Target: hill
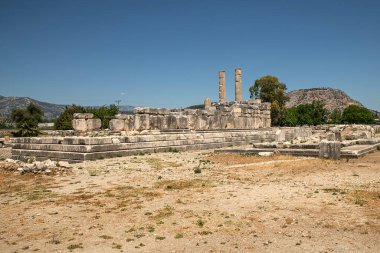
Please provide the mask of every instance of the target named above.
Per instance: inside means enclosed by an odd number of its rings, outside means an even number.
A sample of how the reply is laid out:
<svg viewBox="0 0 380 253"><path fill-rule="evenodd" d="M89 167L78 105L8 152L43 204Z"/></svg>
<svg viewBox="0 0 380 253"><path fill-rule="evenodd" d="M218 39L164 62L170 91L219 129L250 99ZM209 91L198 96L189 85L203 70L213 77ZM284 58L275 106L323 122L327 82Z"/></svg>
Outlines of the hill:
<svg viewBox="0 0 380 253"><path fill-rule="evenodd" d="M27 97L5 97L0 95L0 115L8 116L11 115L12 109L17 108L24 108L31 102L39 106L43 111L45 117L49 120L53 119L60 115L64 110L66 105L60 105L51 103L43 102ZM120 111L125 112L132 111L134 107L127 105L120 105ZM96 107L95 105L90 107Z"/></svg>
<svg viewBox="0 0 380 253"><path fill-rule="evenodd" d="M311 103L312 101L317 100L322 101L325 105L326 109L330 110L338 109L342 110L346 107L352 104L357 105L363 107L363 106L359 101L355 100L350 97L343 91L338 89L328 88L313 88L311 89L301 89L292 91L287 94L290 100L286 103L286 107L292 107L301 104Z"/></svg>
<svg viewBox="0 0 380 253"><path fill-rule="evenodd" d="M31 102L37 105L43 110L44 114L44 116L48 119L52 119L58 116L64 110L65 106L66 105L60 105L44 102L39 101L28 97L4 97L0 98L0 114L2 115L9 116L14 108L24 108Z"/></svg>

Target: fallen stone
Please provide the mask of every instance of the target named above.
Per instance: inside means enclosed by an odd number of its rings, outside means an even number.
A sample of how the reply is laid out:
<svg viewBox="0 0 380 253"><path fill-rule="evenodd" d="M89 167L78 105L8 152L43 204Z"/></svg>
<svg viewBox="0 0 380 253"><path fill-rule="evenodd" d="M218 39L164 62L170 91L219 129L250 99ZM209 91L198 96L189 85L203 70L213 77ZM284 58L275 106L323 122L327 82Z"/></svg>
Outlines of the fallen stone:
<svg viewBox="0 0 380 253"><path fill-rule="evenodd" d="M274 152L259 152L258 155L261 156L265 157L269 157L274 155Z"/></svg>

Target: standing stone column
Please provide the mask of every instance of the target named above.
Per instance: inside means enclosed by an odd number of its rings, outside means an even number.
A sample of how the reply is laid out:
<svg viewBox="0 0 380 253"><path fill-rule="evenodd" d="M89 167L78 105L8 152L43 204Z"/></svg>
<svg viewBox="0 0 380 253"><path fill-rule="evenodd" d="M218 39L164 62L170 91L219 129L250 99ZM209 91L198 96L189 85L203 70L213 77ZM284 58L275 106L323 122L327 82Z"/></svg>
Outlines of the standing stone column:
<svg viewBox="0 0 380 253"><path fill-rule="evenodd" d="M206 98L204 101L204 109L206 110L210 110L211 104L212 103L210 98Z"/></svg>
<svg viewBox="0 0 380 253"><path fill-rule="evenodd" d="M242 81L241 76L242 78L242 73L241 68L236 68L235 71L235 101L237 102L241 102L243 100L242 97Z"/></svg>
<svg viewBox="0 0 380 253"><path fill-rule="evenodd" d="M222 103L226 103L226 84L225 75L225 71L220 71L219 74L219 102Z"/></svg>

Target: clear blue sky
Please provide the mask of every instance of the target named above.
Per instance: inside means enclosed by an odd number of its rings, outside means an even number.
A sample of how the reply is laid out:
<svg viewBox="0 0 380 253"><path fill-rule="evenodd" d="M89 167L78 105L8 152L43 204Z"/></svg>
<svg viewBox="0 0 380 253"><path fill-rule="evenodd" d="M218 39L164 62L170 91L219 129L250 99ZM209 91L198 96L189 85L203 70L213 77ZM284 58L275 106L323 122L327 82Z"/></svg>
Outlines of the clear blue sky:
<svg viewBox="0 0 380 253"><path fill-rule="evenodd" d="M225 70L227 77L227 100L234 100L234 67L242 67L244 97L249 98L249 86L259 77L269 74L277 76L291 90L302 88L329 87L342 89L369 108L380 110L380 1L356 0L281 1L205 0L147 1L46 0L0 0L0 96L27 96L44 101L64 104L107 105L121 99L121 104L163 107L179 107L202 103L205 97L211 97L214 102L218 100L218 70Z"/></svg>

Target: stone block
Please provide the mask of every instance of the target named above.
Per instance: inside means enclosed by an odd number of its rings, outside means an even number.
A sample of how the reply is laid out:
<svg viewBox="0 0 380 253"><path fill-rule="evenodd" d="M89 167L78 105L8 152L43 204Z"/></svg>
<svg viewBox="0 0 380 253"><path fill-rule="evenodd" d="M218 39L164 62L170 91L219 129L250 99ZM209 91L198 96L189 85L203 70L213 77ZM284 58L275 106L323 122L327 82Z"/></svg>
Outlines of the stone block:
<svg viewBox="0 0 380 253"><path fill-rule="evenodd" d="M276 133L276 141L279 142L284 142L285 140L285 131L283 130L277 130Z"/></svg>
<svg viewBox="0 0 380 253"><path fill-rule="evenodd" d="M178 123L178 128L181 129L185 129L189 128L189 124L188 117L183 115L182 115L180 116L179 116L177 121Z"/></svg>
<svg viewBox="0 0 380 253"><path fill-rule="evenodd" d="M123 120L127 119L129 115L125 114L116 114L115 117L117 119L122 119Z"/></svg>
<svg viewBox="0 0 380 253"><path fill-rule="evenodd" d="M327 133L326 139L329 141L335 141L335 133Z"/></svg>
<svg viewBox="0 0 380 253"><path fill-rule="evenodd" d="M133 113L136 114L144 114L148 112L149 112L149 108L143 107L136 107L133 109Z"/></svg>
<svg viewBox="0 0 380 253"><path fill-rule="evenodd" d="M112 131L124 131L125 129L125 120L121 119L111 119L109 123L109 129Z"/></svg>
<svg viewBox="0 0 380 253"><path fill-rule="evenodd" d="M206 110L210 110L211 104L212 103L211 98L206 98L204 101L204 109Z"/></svg>
<svg viewBox="0 0 380 253"><path fill-rule="evenodd" d="M91 119L95 116L91 113L74 113L73 115L74 119Z"/></svg>
<svg viewBox="0 0 380 253"><path fill-rule="evenodd" d="M158 108L157 111L159 115L169 115L170 112L171 111L165 108Z"/></svg>
<svg viewBox="0 0 380 253"><path fill-rule="evenodd" d="M139 128L137 128L135 129L140 131L143 130L148 130L150 125L149 118L150 120L150 115L148 114L140 114L135 116L138 116L139 120Z"/></svg>
<svg viewBox="0 0 380 253"><path fill-rule="evenodd" d="M75 131L80 132L86 132L87 130L87 126L86 119L73 119L72 122L72 126Z"/></svg>
<svg viewBox="0 0 380 253"><path fill-rule="evenodd" d="M87 131L89 131L100 130L102 125L101 124L101 120L96 118L94 119L87 119L86 121L87 127Z"/></svg>
<svg viewBox="0 0 380 253"><path fill-rule="evenodd" d="M319 147L319 156L320 158L335 159L340 159L341 155L341 142L337 141L327 141L323 140L325 141L321 141Z"/></svg>
<svg viewBox="0 0 380 253"><path fill-rule="evenodd" d="M135 130L134 127L134 120L135 116L133 115L128 115L128 116L125 120L125 129L123 130L127 131L131 131Z"/></svg>
<svg viewBox="0 0 380 253"><path fill-rule="evenodd" d="M173 115L168 115L166 118L166 124L168 129L177 129L178 127L177 116Z"/></svg>

